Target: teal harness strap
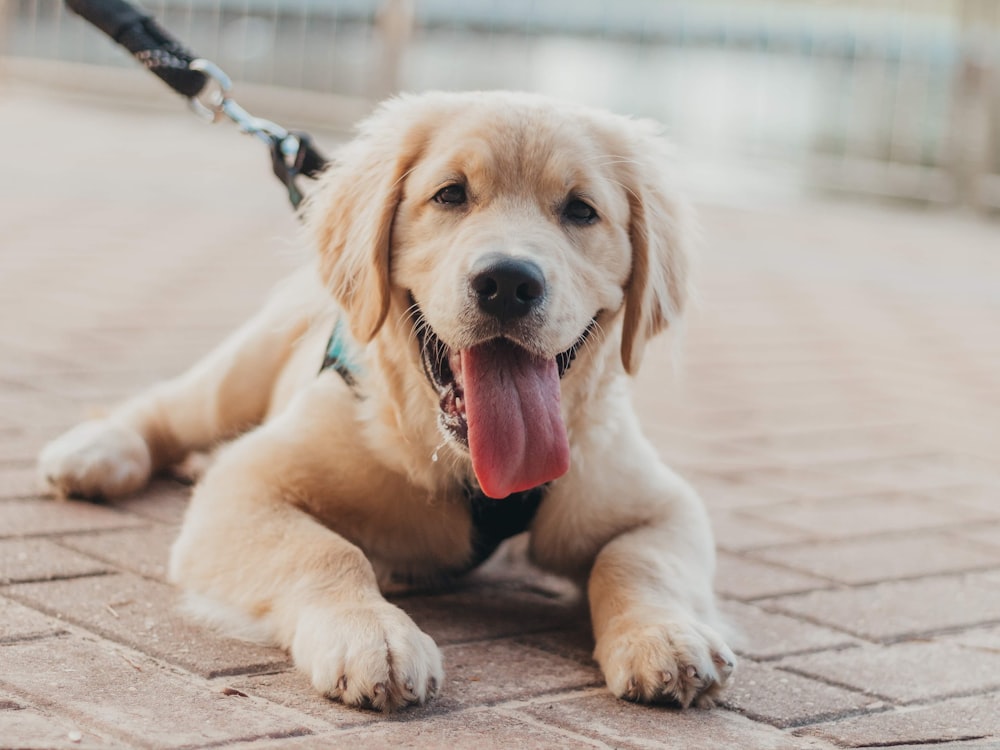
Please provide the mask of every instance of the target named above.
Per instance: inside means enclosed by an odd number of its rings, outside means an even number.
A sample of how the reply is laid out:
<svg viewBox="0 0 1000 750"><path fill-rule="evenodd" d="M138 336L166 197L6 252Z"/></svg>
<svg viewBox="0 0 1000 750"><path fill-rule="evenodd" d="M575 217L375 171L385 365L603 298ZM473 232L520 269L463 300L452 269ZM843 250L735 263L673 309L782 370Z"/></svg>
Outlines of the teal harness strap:
<svg viewBox="0 0 1000 750"><path fill-rule="evenodd" d="M348 344L342 329L342 322L338 320L328 342L324 358L319 371L321 373L328 369L332 369L337 372L348 386L358 395L358 380L356 375L360 370L358 364L351 359Z"/></svg>

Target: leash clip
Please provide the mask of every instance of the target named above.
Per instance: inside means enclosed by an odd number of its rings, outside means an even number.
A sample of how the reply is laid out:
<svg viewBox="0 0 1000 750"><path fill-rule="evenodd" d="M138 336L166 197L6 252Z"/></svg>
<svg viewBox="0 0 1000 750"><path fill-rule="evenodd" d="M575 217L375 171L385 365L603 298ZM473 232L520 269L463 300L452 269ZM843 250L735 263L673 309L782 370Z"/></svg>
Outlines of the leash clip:
<svg viewBox="0 0 1000 750"><path fill-rule="evenodd" d="M269 144L275 139L282 141L282 149L293 161L298 151L298 141L293 136L294 143L284 144L290 135L286 129L271 121L253 116L228 95L232 88L232 82L226 73L214 63L201 57L189 63L189 69L202 73L206 79L206 84L198 94L189 99L190 105L194 112L207 122L213 123L218 121L224 116L236 124L242 132L252 135Z"/></svg>
<svg viewBox="0 0 1000 750"><path fill-rule="evenodd" d="M214 123L225 117L235 123L241 132L252 135L268 146L273 171L286 187L290 201L296 209L304 198L295 183L300 175L316 180L327 165L327 159L313 147L310 137L304 132L291 132L271 121L253 116L231 99L232 82L228 75L214 63L204 58L197 58L156 24L150 14L124 0L65 0L71 9L125 48L143 65L185 98L193 112L205 122ZM4 0L0 0L1 15Z"/></svg>
<svg viewBox="0 0 1000 750"><path fill-rule="evenodd" d="M206 122L213 123L225 117L237 125L241 132L252 135L266 144L270 150L274 174L286 185L290 201L296 209L304 199L294 180L303 172L314 178L325 162L311 147L308 137L301 133L292 133L274 122L253 116L228 95L233 86L227 74L211 61L200 58L189 63L189 69L203 73L206 83L198 94L188 99L193 111Z"/></svg>
<svg viewBox="0 0 1000 750"><path fill-rule="evenodd" d="M202 73L205 78L205 84L196 95L189 97L189 105L196 115L205 121L211 123L218 122L223 112L223 107L229 92L232 88L232 81L225 72L214 63L201 57L191 61L188 65L188 69Z"/></svg>

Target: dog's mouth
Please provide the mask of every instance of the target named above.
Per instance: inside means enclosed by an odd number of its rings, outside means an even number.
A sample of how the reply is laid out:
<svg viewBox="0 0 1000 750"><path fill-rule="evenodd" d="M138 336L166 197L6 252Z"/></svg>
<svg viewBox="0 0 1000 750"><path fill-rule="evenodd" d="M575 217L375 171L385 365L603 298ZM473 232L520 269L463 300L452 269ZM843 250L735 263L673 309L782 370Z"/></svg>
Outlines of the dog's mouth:
<svg viewBox="0 0 1000 750"><path fill-rule="evenodd" d="M415 328L425 374L439 397L439 423L448 437L469 451L476 476L485 495L498 498L536 487L563 475L569 468L569 448L560 408L560 383L596 324L592 321L571 347L550 359L542 358L504 337L493 338L466 349L454 350L444 344L421 317Z"/></svg>

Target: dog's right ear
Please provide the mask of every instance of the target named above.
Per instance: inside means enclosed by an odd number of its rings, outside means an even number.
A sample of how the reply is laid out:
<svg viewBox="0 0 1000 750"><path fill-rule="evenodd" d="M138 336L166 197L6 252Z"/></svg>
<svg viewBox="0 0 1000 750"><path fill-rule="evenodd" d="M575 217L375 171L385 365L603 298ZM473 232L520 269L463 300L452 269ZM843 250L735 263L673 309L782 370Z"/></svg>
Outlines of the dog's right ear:
<svg viewBox="0 0 1000 750"><path fill-rule="evenodd" d="M361 125L358 137L341 149L322 177L320 186L308 200L305 217L319 252L321 276L348 317L352 335L359 342L368 342L376 335L387 317L390 301L390 259L393 222L406 175L418 158L424 142L423 131L408 112L408 99L396 99L384 104Z"/></svg>

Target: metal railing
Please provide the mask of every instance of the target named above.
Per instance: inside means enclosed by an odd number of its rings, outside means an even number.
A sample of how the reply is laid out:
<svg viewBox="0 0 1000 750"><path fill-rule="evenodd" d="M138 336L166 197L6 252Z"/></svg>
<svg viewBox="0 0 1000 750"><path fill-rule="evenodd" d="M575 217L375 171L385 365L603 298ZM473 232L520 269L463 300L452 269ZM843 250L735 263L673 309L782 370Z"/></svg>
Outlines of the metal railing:
<svg viewBox="0 0 1000 750"><path fill-rule="evenodd" d="M993 0L846 0L819 4L795 0L408 0L157 0L143 3L167 27L199 53L216 61L237 81L372 101L396 89L514 88L540 91L660 119L685 149L723 160L740 158L784 163L798 179L809 184L921 200L1000 208L1000 2ZM19 61L61 60L112 68L133 63L54 0L6 0L0 52Z"/></svg>

